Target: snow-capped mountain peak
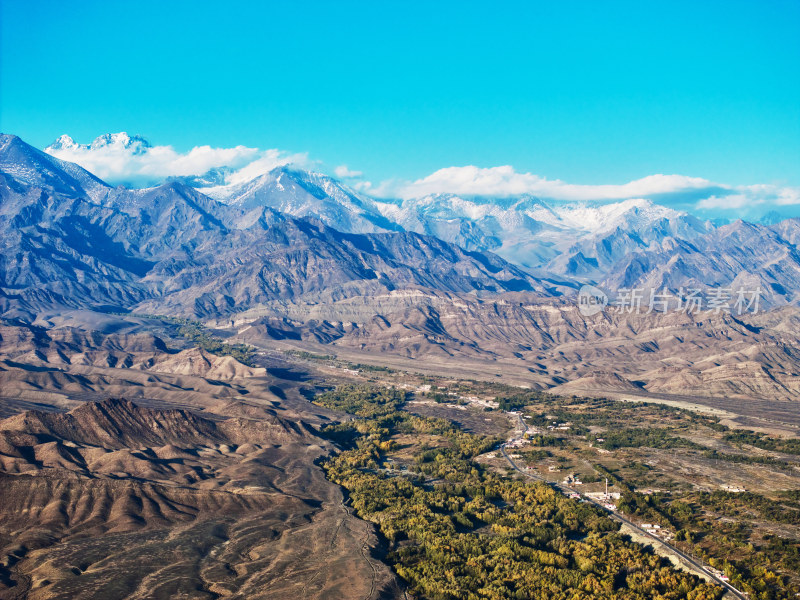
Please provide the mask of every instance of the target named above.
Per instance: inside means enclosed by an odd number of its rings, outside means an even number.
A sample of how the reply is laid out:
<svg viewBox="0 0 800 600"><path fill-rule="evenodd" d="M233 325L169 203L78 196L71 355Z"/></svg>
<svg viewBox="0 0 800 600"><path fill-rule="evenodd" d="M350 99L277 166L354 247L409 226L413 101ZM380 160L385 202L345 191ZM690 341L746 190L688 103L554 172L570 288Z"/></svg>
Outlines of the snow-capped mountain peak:
<svg viewBox="0 0 800 600"><path fill-rule="evenodd" d="M656 204L647 199L630 199L618 202L550 201L527 195L499 198L450 194L432 194L400 201L374 199L359 193L328 175L283 166L243 183L199 188L206 194L226 204L238 207L248 215L245 219L255 222L257 212L269 209L301 217L313 217L338 230L355 233L396 230L401 229L434 236L470 250L491 250L514 263L531 268L545 268L557 273L591 278L600 276L626 252L645 249L668 238L691 240L708 232L708 226L689 214Z"/></svg>
<svg viewBox="0 0 800 600"><path fill-rule="evenodd" d="M61 160L28 145L16 136L0 134L0 172L26 185L45 186L55 192L73 195L77 194L95 198L103 194L108 187L105 183L76 164Z"/></svg>
<svg viewBox="0 0 800 600"><path fill-rule="evenodd" d="M401 229L389 219L385 218L378 209L376 201L353 190L330 176L320 173L301 170L288 165L284 165L242 183L202 187L198 190L223 203L237 207L250 216L244 218L252 221L255 214L267 209L277 211L299 217L312 217L338 230L353 233L366 233L390 231Z"/></svg>
<svg viewBox="0 0 800 600"><path fill-rule="evenodd" d="M66 150L97 150L103 148L115 148L121 150L125 150L134 155L142 154L152 147L146 139L139 135L132 136L125 132L110 133L99 136L89 144L78 144L71 136L64 134L60 136L44 150L49 154Z"/></svg>
<svg viewBox="0 0 800 600"><path fill-rule="evenodd" d="M79 146L72 137L66 134L62 134L64 135L59 136L56 140L45 149L45 151L56 150L61 150L78 148Z"/></svg>
<svg viewBox="0 0 800 600"><path fill-rule="evenodd" d="M312 217L337 230L352 233L366 233L402 230L431 235L471 250L491 250L510 261L529 268L543 268L559 274L598 278L626 253L646 249L668 238L689 241L715 228L690 215L655 203L645 198L633 198L620 201L562 201L522 194L503 197L438 193L400 200L376 199L356 191L333 177L284 163L268 171L248 170L254 177L243 181L233 177L232 167L212 167L201 175L191 174L170 177L194 188L218 201L238 209L241 226L257 223L271 210L297 217ZM45 151L67 160L97 156L99 166L116 165L120 156L125 157L145 179L152 174L151 145L142 136L119 133L101 135L89 144L78 144L70 136L62 135ZM185 156L170 150L176 169L185 169ZM204 149L196 153L199 157L212 149Z"/></svg>
<svg viewBox="0 0 800 600"><path fill-rule="evenodd" d="M131 136L124 132L114 134L105 134L98 137L91 143L90 148L95 149L111 146L118 146L122 148L132 150L133 154L144 153L151 145L146 139L138 135Z"/></svg>
<svg viewBox="0 0 800 600"><path fill-rule="evenodd" d="M658 205L647 199L630 199L618 202L599 204L586 202L562 204L555 209L555 213L560 217L562 225L592 233L598 233L615 229L621 225L635 228L646 226L659 219L673 219L688 214Z"/></svg>

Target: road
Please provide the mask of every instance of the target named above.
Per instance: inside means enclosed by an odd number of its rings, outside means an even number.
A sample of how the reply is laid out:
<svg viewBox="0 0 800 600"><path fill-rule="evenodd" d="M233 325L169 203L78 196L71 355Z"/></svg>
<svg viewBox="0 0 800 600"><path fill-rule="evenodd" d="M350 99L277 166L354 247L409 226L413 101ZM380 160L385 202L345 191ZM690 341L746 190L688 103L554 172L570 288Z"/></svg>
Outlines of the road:
<svg viewBox="0 0 800 600"><path fill-rule="evenodd" d="M563 484L549 481L538 475L534 475L519 467L506 451L506 444L520 438L514 438L500 446L500 452L512 468L527 478L545 483L554 487L566 495L577 494L587 501L602 509L613 519L630 527L640 534L659 543L670 551L708 576L717 584L735 597L741 600L748 600L748 596L728 583L722 580L707 570L705 566L692 557L660 538L641 528L617 512L610 511L595 499L582 495L578 491ZM513 415L507 413L509 417L517 416L522 430L522 437L529 429L521 414Z"/></svg>

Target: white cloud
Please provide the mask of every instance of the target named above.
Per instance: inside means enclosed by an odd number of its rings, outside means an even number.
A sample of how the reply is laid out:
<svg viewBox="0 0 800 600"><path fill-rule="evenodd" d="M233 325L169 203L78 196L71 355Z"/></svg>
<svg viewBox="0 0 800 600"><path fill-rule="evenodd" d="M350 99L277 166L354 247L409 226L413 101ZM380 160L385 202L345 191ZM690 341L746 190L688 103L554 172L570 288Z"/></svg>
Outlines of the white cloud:
<svg viewBox="0 0 800 600"><path fill-rule="evenodd" d="M368 181L357 181L349 185L354 189L359 192L366 194L373 194L373 186L372 182Z"/></svg>
<svg viewBox="0 0 800 600"><path fill-rule="evenodd" d="M415 181L392 179L375 184L363 178L363 173L342 163L332 171L357 191L379 198L412 199L434 194L476 195L499 197L528 194L547 199L571 201L611 201L646 198L684 210L721 213L727 216L739 216L755 211L800 205L800 188L767 184L732 186L697 177L657 174L620 184L586 185L569 183L526 172L520 173L509 165L486 168L468 166L443 168ZM78 144L64 135L45 151L61 159L77 163L106 181L141 186L158 184L170 177L201 176L213 169L220 169L225 185L245 182L280 166L291 164L308 169L319 164L304 154L294 154L276 149L262 149L243 146L216 148L207 145L194 147L187 152L179 152L171 146L151 146L142 138L121 133L101 136L90 144Z"/></svg>
<svg viewBox="0 0 800 600"><path fill-rule="evenodd" d="M757 204L762 204L763 200L759 201L750 197L745 194L733 194L725 196L719 196L713 195L707 198L701 200L697 203L696 208L704 210L715 210L719 209L726 210L736 210Z"/></svg>
<svg viewBox="0 0 800 600"><path fill-rule="evenodd" d="M776 199L775 200L776 204L784 206L791 205L796 205L800 204L800 188L790 188L788 187L780 189L776 195Z"/></svg>
<svg viewBox="0 0 800 600"><path fill-rule="evenodd" d="M711 211L736 211L741 214L764 210L769 207L800 205L800 188L763 184L740 186L717 183L704 178L679 175L656 174L621 184L583 185L554 180L530 173L519 173L510 166L483 168L474 166L444 168L414 182L390 180L364 190L378 197L407 199L418 198L433 194L451 194L469 196L505 197L526 194L553 200L576 201L616 201L639 198L647 198L686 210Z"/></svg>
<svg viewBox="0 0 800 600"><path fill-rule="evenodd" d="M768 206L790 206L800 204L800 188L792 187L784 187L768 184L759 184L746 186L718 186L721 188L730 190L730 194L712 195L697 202L696 208L703 210L740 210Z"/></svg>
<svg viewBox="0 0 800 600"><path fill-rule="evenodd" d="M472 166L443 168L424 178L408 183L381 186L380 190L383 195L394 195L405 199L440 193L448 193L462 195L480 195L501 197L523 194L530 194L553 199L574 200L610 200L634 198L685 190L711 187L712 183L706 179L676 175L654 175L619 185L585 185L571 184L558 180L552 180L530 173L518 173L510 166L483 168Z"/></svg>
<svg viewBox="0 0 800 600"><path fill-rule="evenodd" d="M304 165L309 161L306 154L291 154L275 149L262 150L241 145L230 148L215 148L207 145L194 147L187 152L179 152L171 146L150 146L144 139L122 133L101 136L91 144L77 144L67 136L63 136L44 151L60 159L76 163L106 181L113 184L124 183L134 185L155 185L170 177L181 177L202 175L213 169L224 169L231 172L226 176L226 183L236 183L250 179L279 166L291 163Z"/></svg>
<svg viewBox="0 0 800 600"><path fill-rule="evenodd" d="M336 167L334 170L335 175L340 178L357 178L362 176L364 172L355 170L350 170L347 166L343 164Z"/></svg>
<svg viewBox="0 0 800 600"><path fill-rule="evenodd" d="M231 184L241 183L249 180L268 172L277 167L289 164L293 164L301 166L306 166L310 164L309 158L306 153L289 155L278 150L272 149L261 152L259 157L242 168L236 171L226 178L226 183Z"/></svg>

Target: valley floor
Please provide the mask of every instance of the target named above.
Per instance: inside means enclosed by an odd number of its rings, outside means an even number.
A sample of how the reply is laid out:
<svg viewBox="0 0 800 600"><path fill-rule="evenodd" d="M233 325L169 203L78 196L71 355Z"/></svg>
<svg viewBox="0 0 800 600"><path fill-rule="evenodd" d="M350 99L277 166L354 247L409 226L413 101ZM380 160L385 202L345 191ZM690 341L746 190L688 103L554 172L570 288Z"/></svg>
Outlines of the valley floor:
<svg viewBox="0 0 800 600"><path fill-rule="evenodd" d="M788 598L800 592L800 403L597 390L549 395L530 388L530 372L501 362L414 359L268 340L254 350L214 345L215 354L195 347L210 340L176 336L167 322L158 333L166 348L143 330L104 336L83 335L71 330L46 330L47 344L12 327L0 332L0 495L0 598L506 598L502 584L487 571L462 569L512 549L513 572L534 589L545 584L528 571L548 556L565 569L559 581L566 593L576 572L593 573L597 586L613 585L601 594L575 588L576 597L651 597L635 590L658 589L696 587L696 598L720 596L725 590L712 585L700 594L700 579L724 578L751 598ZM536 542L527 519L535 517L514 504L521 495L583 515L589 505L594 531L539 515L539 525L565 536L567 546L554 545L549 533ZM644 546L616 539L613 513L630 520L634 541L646 544L653 534L703 567L682 571L650 557ZM636 561L656 565L660 579L648 584L600 569L591 557L607 534L609 558L631 552ZM392 389L402 396L389 409L358 391ZM427 530L455 537L449 546L430 546ZM495 488L483 509L470 485ZM445 597L437 586L450 568L457 572ZM406 521L401 511L419 502L419 519ZM559 499L530 479L550 482ZM585 546L571 546L588 535L600 537ZM324 393L334 388L345 391L333 400ZM382 490L378 505L368 490ZM244 364L230 357L239 351Z"/></svg>

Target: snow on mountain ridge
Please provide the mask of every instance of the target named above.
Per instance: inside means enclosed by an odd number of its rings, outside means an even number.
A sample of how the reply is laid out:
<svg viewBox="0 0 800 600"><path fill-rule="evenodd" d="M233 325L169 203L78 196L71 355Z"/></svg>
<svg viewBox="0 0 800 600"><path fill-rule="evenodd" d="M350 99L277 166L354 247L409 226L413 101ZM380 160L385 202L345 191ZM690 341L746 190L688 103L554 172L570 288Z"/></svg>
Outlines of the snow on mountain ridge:
<svg viewBox="0 0 800 600"><path fill-rule="evenodd" d="M170 178L191 186L211 198L240 209L240 225L257 223L273 210L293 216L314 218L335 229L351 233L370 233L402 230L435 236L470 250L490 250L522 266L549 269L557 273L588 277L599 277L627 252L647 249L667 238L689 240L708 231L709 227L687 213L656 204L645 198L633 198L620 201L548 200L525 194L497 197L439 193L398 200L376 199L361 193L326 174L305 170L284 163L266 172L248 169L248 179L236 181L229 169L216 167L205 174ZM79 145L68 136L61 136L50 148L63 148L67 157L76 149L107 149L109 154L144 152L151 146L143 138L122 133L101 135L91 144Z"/></svg>
<svg viewBox="0 0 800 600"><path fill-rule="evenodd" d="M546 268L560 274L599 276L626 252L646 249L668 237L688 240L707 232L707 227L687 213L658 205L647 199L630 199L619 202L547 201L528 195L504 198L471 197L454 194L433 194L396 201L375 199L357 192L328 175L296 169L285 166L240 184L202 188L203 192L222 202L250 211L267 208L301 217L314 216L333 228L348 232L385 231L400 229L437 237L470 250L490 250L517 264L531 268Z"/></svg>
<svg viewBox="0 0 800 600"><path fill-rule="evenodd" d="M73 149L79 146L70 136L66 134L62 134L52 143L46 148L45 147L45 152L48 152L52 150Z"/></svg>
<svg viewBox="0 0 800 600"><path fill-rule="evenodd" d="M47 185L59 192L73 194L83 192L95 202L110 186L78 165L57 158L30 146L14 135L0 135L0 171L27 185Z"/></svg>
<svg viewBox="0 0 800 600"><path fill-rule="evenodd" d="M646 226L659 219L673 219L689 215L685 212L658 205L647 199L631 199L618 202L557 201L549 202L526 196L508 203L508 207L480 198L468 198L458 195L437 194L404 200L397 204L377 201L378 209L388 218L401 219L412 211L428 216L448 220L463 218L478 220L491 217L508 222L518 223L520 219L508 219L513 214L524 215L540 223L559 229L577 230L588 233L595 233L612 230L623 223L631 227Z"/></svg>
<svg viewBox="0 0 800 600"><path fill-rule="evenodd" d="M689 214L658 205L647 199L630 199L619 202L594 206L584 202L565 204L556 207L555 211L565 225L586 231L597 233L611 230L620 225L622 221L631 226L646 226L661 218L672 219L688 215Z"/></svg>
<svg viewBox="0 0 800 600"><path fill-rule="evenodd" d="M114 147L125 150L130 150L132 154L136 155L144 153L148 149L152 147L150 143L143 137L139 135L130 135L125 132L109 133L97 137L89 144L80 144L76 142L68 134L63 134L56 139L53 143L46 147L44 151L49 154L59 151L66 150L95 150L108 147Z"/></svg>
<svg viewBox="0 0 800 600"><path fill-rule="evenodd" d="M250 216L245 219L252 222L254 213L266 209L275 210L297 217L312 217L338 230L351 233L370 233L400 230L396 224L382 215L378 209L376 201L353 190L325 174L296 169L289 166L282 166L242 183L202 188L198 190L220 202L242 209Z"/></svg>

